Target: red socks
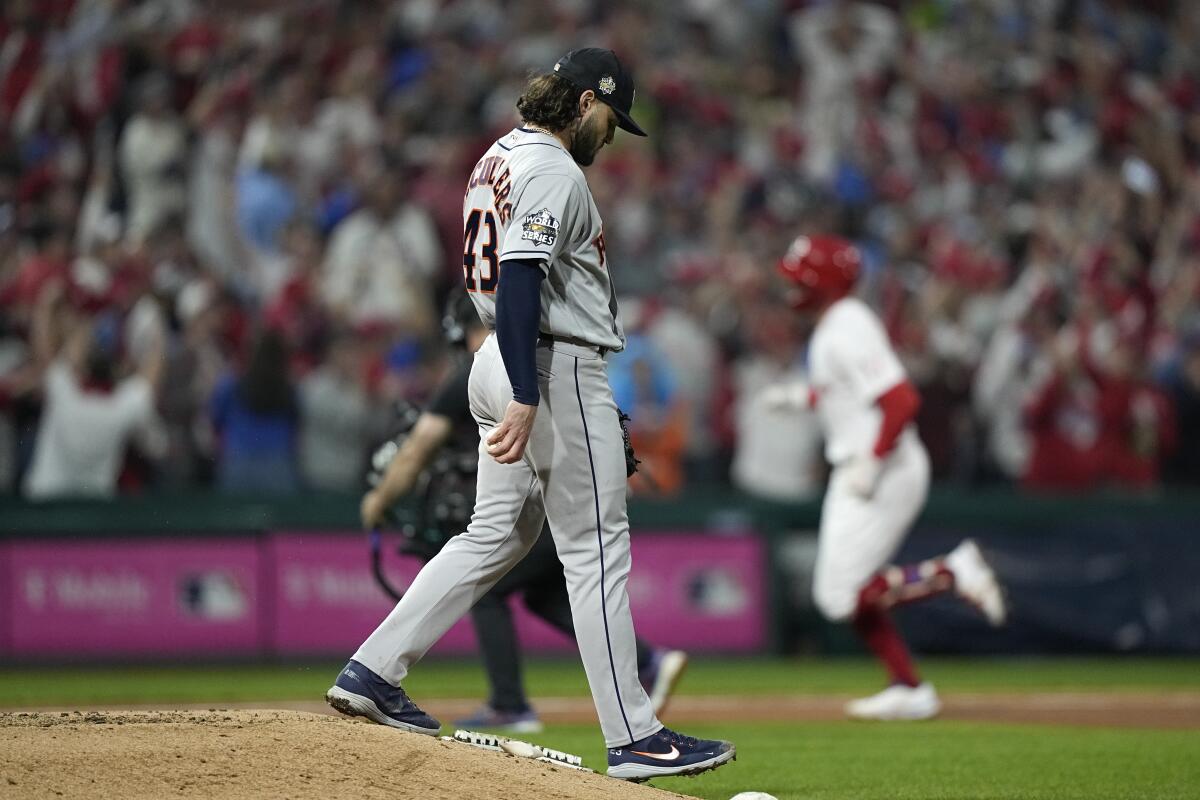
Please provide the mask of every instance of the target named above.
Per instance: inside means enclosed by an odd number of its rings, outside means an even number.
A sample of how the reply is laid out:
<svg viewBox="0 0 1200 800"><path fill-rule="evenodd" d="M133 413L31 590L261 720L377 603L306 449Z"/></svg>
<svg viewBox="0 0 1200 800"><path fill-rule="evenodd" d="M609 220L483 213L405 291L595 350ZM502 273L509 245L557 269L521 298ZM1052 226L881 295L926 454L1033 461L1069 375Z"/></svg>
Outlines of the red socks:
<svg viewBox="0 0 1200 800"><path fill-rule="evenodd" d="M860 592L858 607L872 606L886 610L896 606L925 599L951 590L954 586L954 577L941 557L920 562L914 565L887 567L876 574Z"/></svg>
<svg viewBox="0 0 1200 800"><path fill-rule="evenodd" d="M892 607L934 596L950 590L954 585L954 578L940 557L904 567L889 567L876 574L860 592L858 604L852 623L855 630L875 656L884 664L892 682L916 687L920 681L906 646L888 612Z"/></svg>
<svg viewBox="0 0 1200 800"><path fill-rule="evenodd" d="M877 608L860 608L853 618L852 624L855 630L875 656L884 664L891 682L916 687L920 681L906 646L894 624L887 612Z"/></svg>

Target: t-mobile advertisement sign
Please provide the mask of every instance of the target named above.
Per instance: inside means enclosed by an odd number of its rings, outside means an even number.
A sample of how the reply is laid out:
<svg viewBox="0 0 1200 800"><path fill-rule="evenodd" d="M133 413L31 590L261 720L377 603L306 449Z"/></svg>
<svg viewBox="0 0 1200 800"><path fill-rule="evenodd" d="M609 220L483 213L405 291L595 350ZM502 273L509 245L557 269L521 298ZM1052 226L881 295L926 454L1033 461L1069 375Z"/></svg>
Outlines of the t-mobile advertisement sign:
<svg viewBox="0 0 1200 800"><path fill-rule="evenodd" d="M273 533L268 537L266 554L273 567L275 608L274 623L268 632L269 647L275 652L285 654L335 654L348 657L396 605L380 586L371 573L366 535L300 532ZM385 538L383 548L383 569L388 580L398 590L405 591L419 570L422 562L414 557L401 557L394 552L398 539ZM467 618L453 625L432 652L447 654L471 652L474 647L474 635Z"/></svg>
<svg viewBox="0 0 1200 800"><path fill-rule="evenodd" d="M762 541L754 536L716 536L689 534L640 534L632 538L633 568L628 587L637 633L652 643L698 650L751 651L765 646L767 613L765 551ZM273 651L286 654L346 653L353 650L383 620L394 604L371 576L365 535L299 533L275 533L269 542L269 561L275 565L277 606L270 642ZM514 617L522 647L534 651L572 651L575 645L513 599ZM384 569L396 589L406 589L422 565L418 558L394 556L394 545L385 545ZM449 654L475 651L475 638L467 618L453 626L431 652Z"/></svg>
<svg viewBox="0 0 1200 800"><path fill-rule="evenodd" d="M202 655L217 657L275 654L347 657L395 606L371 575L366 536L347 533L280 532L242 538L0 542L0 657L97 657ZM633 571L627 584L637 633L653 644L701 650L752 651L765 646L767 616L765 546L757 537L686 534L639 534L633 538ZM574 643L523 607L519 595L511 599L517 631L524 650L573 652ZM384 570L394 587L406 589L421 567L419 559L395 555L395 539L385 542ZM475 636L468 616L454 625L430 652L449 655L475 652Z"/></svg>
<svg viewBox="0 0 1200 800"><path fill-rule="evenodd" d="M15 655L96 656L195 654L246 655L258 652L261 639L259 607L261 602L258 546L250 539L11 542L8 546L0 588L7 610L0 618L6 620L5 645Z"/></svg>

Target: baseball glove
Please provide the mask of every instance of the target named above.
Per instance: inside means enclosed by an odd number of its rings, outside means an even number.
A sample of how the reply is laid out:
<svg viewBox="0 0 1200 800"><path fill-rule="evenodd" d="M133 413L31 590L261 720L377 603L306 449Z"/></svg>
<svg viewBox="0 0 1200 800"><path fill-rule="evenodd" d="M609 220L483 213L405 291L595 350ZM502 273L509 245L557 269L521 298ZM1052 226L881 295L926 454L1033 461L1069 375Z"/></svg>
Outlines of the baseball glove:
<svg viewBox="0 0 1200 800"><path fill-rule="evenodd" d="M625 456L627 477L630 477L638 471L638 466L641 462L636 456L631 440L628 425L630 417L618 408L618 413L619 423L621 427Z"/></svg>

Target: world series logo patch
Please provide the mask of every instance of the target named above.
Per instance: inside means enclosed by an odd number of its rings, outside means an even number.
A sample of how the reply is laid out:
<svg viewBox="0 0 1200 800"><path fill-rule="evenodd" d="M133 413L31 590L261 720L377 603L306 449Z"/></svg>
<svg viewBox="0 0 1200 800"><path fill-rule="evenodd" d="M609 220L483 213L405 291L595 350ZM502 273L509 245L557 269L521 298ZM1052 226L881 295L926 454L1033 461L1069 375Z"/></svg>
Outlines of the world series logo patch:
<svg viewBox="0 0 1200 800"><path fill-rule="evenodd" d="M522 231L521 238L532 242L537 245L552 246L556 240L559 222L546 208L527 214L522 223Z"/></svg>

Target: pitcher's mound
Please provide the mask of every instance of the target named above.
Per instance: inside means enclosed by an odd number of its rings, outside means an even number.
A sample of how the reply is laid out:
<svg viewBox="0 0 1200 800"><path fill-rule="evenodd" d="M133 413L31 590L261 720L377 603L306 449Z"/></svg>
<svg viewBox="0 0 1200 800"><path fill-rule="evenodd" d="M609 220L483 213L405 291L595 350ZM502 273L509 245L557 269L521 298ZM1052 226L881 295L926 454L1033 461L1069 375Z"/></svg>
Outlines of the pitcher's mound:
<svg viewBox="0 0 1200 800"><path fill-rule="evenodd" d="M422 800L553 798L572 800L623 798L634 800L680 797L665 791L422 736L330 716L292 711L214 711L200 712L179 711L18 713L0 714L0 797L131 798L195 797L200 798L287 798L298 800L325 798L412 798Z"/></svg>

